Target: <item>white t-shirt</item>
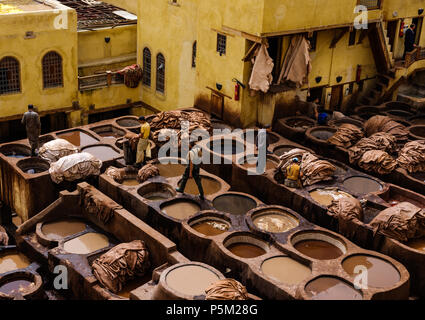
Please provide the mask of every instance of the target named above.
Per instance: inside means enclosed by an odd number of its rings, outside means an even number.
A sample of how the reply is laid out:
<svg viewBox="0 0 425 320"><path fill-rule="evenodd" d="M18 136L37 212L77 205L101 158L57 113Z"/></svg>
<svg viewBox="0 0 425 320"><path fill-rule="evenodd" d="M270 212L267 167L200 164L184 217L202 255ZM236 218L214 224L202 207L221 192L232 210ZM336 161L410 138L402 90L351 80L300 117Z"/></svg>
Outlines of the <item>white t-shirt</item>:
<svg viewBox="0 0 425 320"><path fill-rule="evenodd" d="M188 160L190 160L194 165L198 165L200 164L202 159L199 155L200 148L199 147L195 147L191 149L188 154Z"/></svg>

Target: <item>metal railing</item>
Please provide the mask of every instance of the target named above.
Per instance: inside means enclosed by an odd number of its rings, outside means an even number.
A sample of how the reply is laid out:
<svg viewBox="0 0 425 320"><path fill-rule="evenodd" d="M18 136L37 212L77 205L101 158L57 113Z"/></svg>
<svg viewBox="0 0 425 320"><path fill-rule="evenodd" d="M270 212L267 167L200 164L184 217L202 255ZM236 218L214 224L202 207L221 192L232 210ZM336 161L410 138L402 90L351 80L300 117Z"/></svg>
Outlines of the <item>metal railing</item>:
<svg viewBox="0 0 425 320"><path fill-rule="evenodd" d="M90 90L104 87L108 87L114 84L124 84L124 76L116 72L108 71L103 73L86 76L78 76L79 91Z"/></svg>
<svg viewBox="0 0 425 320"><path fill-rule="evenodd" d="M417 47L412 51L406 53L404 67L407 68L411 66L414 62L425 59L425 48Z"/></svg>

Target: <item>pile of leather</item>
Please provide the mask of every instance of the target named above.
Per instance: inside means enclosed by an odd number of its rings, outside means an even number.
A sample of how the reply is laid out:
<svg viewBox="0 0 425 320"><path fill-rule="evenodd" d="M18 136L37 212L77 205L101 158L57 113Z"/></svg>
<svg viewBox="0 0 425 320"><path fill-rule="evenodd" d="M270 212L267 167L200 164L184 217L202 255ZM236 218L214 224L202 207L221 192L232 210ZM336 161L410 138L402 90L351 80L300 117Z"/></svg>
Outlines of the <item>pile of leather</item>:
<svg viewBox="0 0 425 320"><path fill-rule="evenodd" d="M364 129L366 136L370 136L378 132L383 132L388 133L392 135L400 142L406 141L408 139L409 133L406 127L387 116L376 115L367 120L364 125Z"/></svg>
<svg viewBox="0 0 425 320"><path fill-rule="evenodd" d="M319 182L332 180L336 169L336 167L329 162L325 160L321 160L312 154L308 152L303 154L301 166L301 171L303 175L301 179L304 186L312 185Z"/></svg>
<svg viewBox="0 0 425 320"><path fill-rule="evenodd" d="M362 206L359 200L353 197L344 197L333 200L331 205L328 208L328 212L333 215L337 217L341 220L356 220L363 221L364 217L364 214Z"/></svg>
<svg viewBox="0 0 425 320"><path fill-rule="evenodd" d="M364 153L361 157L358 162L358 166L365 170L369 172L374 172L383 175L388 174L395 170L397 166L397 161L391 156L387 152L379 150L369 150Z"/></svg>
<svg viewBox="0 0 425 320"><path fill-rule="evenodd" d="M111 166L105 172L106 175L112 178L117 182L120 183L124 180L126 173L126 172L125 168L118 168Z"/></svg>
<svg viewBox="0 0 425 320"><path fill-rule="evenodd" d="M398 165L411 173L418 172L425 172L425 140L416 140L405 144L399 154L399 158L398 156L397 161Z"/></svg>
<svg viewBox="0 0 425 320"><path fill-rule="evenodd" d="M247 289L239 282L233 279L223 279L225 280L220 280L210 286L205 290L206 294L206 300L249 300Z"/></svg>
<svg viewBox="0 0 425 320"><path fill-rule="evenodd" d="M140 240L135 240L131 242L119 244L95 260L92 265L94 275L105 287L114 293L119 293L122 289L124 284L136 277L141 277L147 272L150 267L149 254L144 242Z"/></svg>
<svg viewBox="0 0 425 320"><path fill-rule="evenodd" d="M149 121L151 128L152 135L155 142L160 145L165 143L165 141L159 141L158 139L161 129L173 129L176 131L179 141L181 140L182 121L188 121L189 123L188 132L191 133L196 129L205 130L210 134L212 133L212 127L211 122L209 117L202 112L196 111L186 112L188 111L172 111L162 112L157 115L153 119Z"/></svg>
<svg viewBox="0 0 425 320"><path fill-rule="evenodd" d="M157 176L159 176L160 172L159 173L159 168L152 164L147 164L141 168L138 172L138 178L137 178L140 183L144 182L150 178Z"/></svg>
<svg viewBox="0 0 425 320"><path fill-rule="evenodd" d="M0 246L7 246L8 244L9 238L5 229L1 226L0 227Z"/></svg>
<svg viewBox="0 0 425 320"><path fill-rule="evenodd" d="M425 236L425 211L408 202L402 202L397 205L387 209L381 212L374 218L370 224L374 229L374 234L379 233L399 241L406 242L412 239L416 239Z"/></svg>
<svg viewBox="0 0 425 320"><path fill-rule="evenodd" d="M286 168L290 165L292 164L292 160L293 158L297 158L300 160L301 160L304 154L307 153L308 153L308 151L301 149L295 148L287 152L280 156L280 163L278 167L280 169L285 172Z"/></svg>
<svg viewBox="0 0 425 320"><path fill-rule="evenodd" d="M106 224L110 221L113 216L114 211L122 209L122 207L113 201L97 191L93 186L87 186L80 191L80 199L79 204L87 213L95 216L97 220L101 221L102 223Z"/></svg>
<svg viewBox="0 0 425 320"><path fill-rule="evenodd" d="M352 124L347 123L340 126L337 131L333 136L328 139L328 143L344 148L348 148L352 146L360 139L364 136L363 131L358 127Z"/></svg>
<svg viewBox="0 0 425 320"><path fill-rule="evenodd" d="M77 153L78 153L78 148L66 140L64 139L55 139L44 144L39 150L39 155L42 159L46 160L50 163L58 161L62 157Z"/></svg>
<svg viewBox="0 0 425 320"><path fill-rule="evenodd" d="M372 136L363 138L359 141L352 147L348 149L349 158L350 164L357 163L359 161L365 152L373 150L379 150L387 152L389 154L393 154L397 149L397 141L395 137L391 134L385 133L380 132L372 135Z"/></svg>

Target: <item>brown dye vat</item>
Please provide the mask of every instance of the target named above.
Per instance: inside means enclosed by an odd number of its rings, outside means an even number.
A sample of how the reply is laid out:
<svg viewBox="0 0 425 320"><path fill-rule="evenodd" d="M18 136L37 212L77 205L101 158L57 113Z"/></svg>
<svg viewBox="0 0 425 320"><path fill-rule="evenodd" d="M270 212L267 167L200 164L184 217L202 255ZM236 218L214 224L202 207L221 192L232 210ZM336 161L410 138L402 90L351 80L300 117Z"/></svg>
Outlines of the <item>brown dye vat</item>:
<svg viewBox="0 0 425 320"><path fill-rule="evenodd" d="M406 243L406 245L416 250L423 251L425 254L425 237L423 238L416 239L410 240L410 241Z"/></svg>
<svg viewBox="0 0 425 320"><path fill-rule="evenodd" d="M81 131L76 130L76 131L67 132L65 133L61 133L57 134L58 137L66 140L73 144L75 146L84 146L97 143L99 141L98 140L85 133Z"/></svg>
<svg viewBox="0 0 425 320"><path fill-rule="evenodd" d="M200 206L197 204L191 201L186 201L183 200L175 202L168 204L167 204L161 208L163 212L169 216L174 218L176 219L183 220L188 218L192 216L196 213L200 211Z"/></svg>
<svg viewBox="0 0 425 320"><path fill-rule="evenodd" d="M409 175L416 179L420 180L424 182L425 182L425 173L418 172L416 173L409 173Z"/></svg>
<svg viewBox="0 0 425 320"><path fill-rule="evenodd" d="M321 277L314 280L307 284L305 290L309 298L316 300L362 300L362 294L347 283L343 281L336 278L328 277Z"/></svg>
<svg viewBox="0 0 425 320"><path fill-rule="evenodd" d="M88 254L96 251L100 249L108 247L109 243L108 239L105 235L97 233L87 233L71 240L65 242L63 247L65 251L69 253L80 254Z"/></svg>
<svg viewBox="0 0 425 320"><path fill-rule="evenodd" d="M275 233L279 233L286 232L295 228L299 225L299 221L293 217L282 213L277 212L275 213L271 212L266 214L258 216L253 218L253 222L255 226L261 230L268 232Z"/></svg>
<svg viewBox="0 0 425 320"><path fill-rule="evenodd" d="M30 265L30 261L27 258L27 257L20 253L7 253L5 254L0 254L0 274L3 273L16 270L18 269L22 269L26 268Z"/></svg>
<svg viewBox="0 0 425 320"><path fill-rule="evenodd" d="M265 254L267 252L262 248L253 244L247 243L234 243L227 246L227 249L237 256L244 258L254 258Z"/></svg>
<svg viewBox="0 0 425 320"><path fill-rule="evenodd" d="M201 177L201 181L203 188L204 193L205 195L209 195L217 193L221 188L221 183L216 180L211 178L205 177ZM194 195L198 195L199 193L198 187L194 179L188 179L184 192L190 194ZM180 186L180 181L179 184Z"/></svg>
<svg viewBox="0 0 425 320"><path fill-rule="evenodd" d="M194 265L186 265L174 269L169 272L166 277L166 282L170 288L185 295L198 296L205 294L205 289L212 284L219 280L219 276L212 271L200 266Z"/></svg>
<svg viewBox="0 0 425 320"><path fill-rule="evenodd" d="M138 120L133 118L123 118L116 121L117 124L123 127L135 127L140 126L140 124Z"/></svg>
<svg viewBox="0 0 425 320"><path fill-rule="evenodd" d="M345 192L339 190L331 189L318 189L311 192L310 191L310 195L313 199L315 201L322 205L326 206L330 206L331 205L333 200L337 200L342 198L345 197L353 198L351 195Z"/></svg>
<svg viewBox="0 0 425 320"><path fill-rule="evenodd" d="M63 220L61 221L47 223L43 224L41 230L46 237L53 240L63 239L64 238L78 233L86 230L86 224L82 222L74 220Z"/></svg>
<svg viewBox="0 0 425 320"><path fill-rule="evenodd" d="M27 280L21 279L17 280L15 280L7 282L1 285L0 286L0 292L4 293L4 294L13 296L19 294L23 295L24 294L30 290L34 289L35 283Z"/></svg>
<svg viewBox="0 0 425 320"><path fill-rule="evenodd" d="M124 179L122 183L121 183L122 185L131 186L135 186L140 184L137 179Z"/></svg>
<svg viewBox="0 0 425 320"><path fill-rule="evenodd" d="M6 156L8 157L15 158L22 158L29 157L31 154L31 150L27 146L18 144L7 144L9 145L4 145L0 148L0 152Z"/></svg>
<svg viewBox="0 0 425 320"><path fill-rule="evenodd" d="M119 138L123 135L121 135L112 131L108 131L106 132L96 133L100 136L104 138L108 138L113 139Z"/></svg>
<svg viewBox="0 0 425 320"><path fill-rule="evenodd" d="M187 167L181 164L172 164L174 163L167 164L163 164L159 163L154 165L159 169L160 175L161 176L168 178L180 176L182 176L186 168Z"/></svg>
<svg viewBox="0 0 425 320"><path fill-rule="evenodd" d="M125 284L123 286L121 291L116 294L120 296L129 299L130 297L130 292L134 290L143 285L151 280L151 276L149 273L142 277L141 277L131 280Z"/></svg>
<svg viewBox="0 0 425 320"><path fill-rule="evenodd" d="M341 256L343 253L339 248L330 243L326 241L318 240L302 240L294 245L294 248L305 255L315 259L322 260L328 260L335 259Z"/></svg>
<svg viewBox="0 0 425 320"><path fill-rule="evenodd" d="M379 258L365 255L356 255L348 258L344 260L342 264L343 268L350 276L355 277L359 273L356 267L363 267L367 268L367 285L372 287L379 288L388 288L393 286L400 281L400 275L396 268L388 262Z"/></svg>
<svg viewBox="0 0 425 320"><path fill-rule="evenodd" d="M335 134L336 130L335 131L331 131L322 129L318 129L318 130L311 131L311 135L316 138L320 140L326 141L327 140Z"/></svg>
<svg viewBox="0 0 425 320"><path fill-rule="evenodd" d="M88 147L83 150L83 151L91 154L97 158L103 161L106 161L111 160L120 156L121 155L112 148L113 147L107 146L91 146L93 147Z"/></svg>
<svg viewBox="0 0 425 320"><path fill-rule="evenodd" d="M402 110L389 110L388 109L387 114L397 117L405 118L413 116L414 114L410 112Z"/></svg>
<svg viewBox="0 0 425 320"><path fill-rule="evenodd" d="M280 282L291 285L296 285L300 283L310 276L312 272L310 268L304 265L289 257L285 256L275 257L264 261L261 267L262 272L269 277L274 279Z"/></svg>
<svg viewBox="0 0 425 320"><path fill-rule="evenodd" d="M17 164L18 167L24 172L28 174L36 174L41 173L46 171L50 169L50 164L46 161L42 159L36 158L32 158L28 159L20 160Z"/></svg>
<svg viewBox="0 0 425 320"><path fill-rule="evenodd" d="M280 157L281 156L286 153L293 149L295 149L295 147L289 146L284 146L282 147L278 147L274 150L274 154Z"/></svg>
<svg viewBox="0 0 425 320"><path fill-rule="evenodd" d="M227 223L215 220L206 220L195 224L191 226L194 230L203 234L206 236L215 236L221 234L225 232L229 229L229 225Z"/></svg>
<svg viewBox="0 0 425 320"><path fill-rule="evenodd" d="M245 151L245 145L241 142L236 140L226 139L222 139L220 144L216 142L211 141L206 144L207 148L219 154L226 155L234 155L242 153ZM215 143L217 143L217 147L216 145Z"/></svg>
<svg viewBox="0 0 425 320"><path fill-rule="evenodd" d="M370 178L357 176L358 177L351 177L347 179L343 182L343 186L348 190L351 192L359 194L366 194L376 192L382 190L382 185L376 181Z"/></svg>
<svg viewBox="0 0 425 320"><path fill-rule="evenodd" d="M213 205L216 210L236 215L245 215L249 211L257 206L256 202L252 199L248 197L242 195L230 194L226 194L219 196L213 200Z"/></svg>
<svg viewBox="0 0 425 320"><path fill-rule="evenodd" d="M275 162L269 159L268 159L266 163L266 171L271 170L276 168L278 164ZM242 166L247 169L256 168L257 166L257 161L254 162L256 163L253 163L245 162Z"/></svg>
<svg viewBox="0 0 425 320"><path fill-rule="evenodd" d="M305 119L290 119L286 121L286 124L291 127L299 129L304 129L306 130L311 127L314 126L314 122L313 120L309 121Z"/></svg>

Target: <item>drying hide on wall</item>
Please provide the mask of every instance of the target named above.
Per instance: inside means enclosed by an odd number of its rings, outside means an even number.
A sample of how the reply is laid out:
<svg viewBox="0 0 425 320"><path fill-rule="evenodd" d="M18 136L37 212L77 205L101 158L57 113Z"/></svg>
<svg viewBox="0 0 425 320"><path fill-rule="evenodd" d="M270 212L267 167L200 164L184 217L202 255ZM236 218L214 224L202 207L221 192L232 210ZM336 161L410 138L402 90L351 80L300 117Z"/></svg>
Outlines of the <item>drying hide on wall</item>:
<svg viewBox="0 0 425 320"><path fill-rule="evenodd" d="M266 45L262 44L256 51L253 59L253 64L254 64L249 82L250 89L257 91L261 91L267 93L273 80L272 72L274 67L273 59L269 56Z"/></svg>
<svg viewBox="0 0 425 320"><path fill-rule="evenodd" d="M278 80L278 84L288 81L295 83L299 88L303 85L308 82L308 76L312 69L310 54L310 45L308 40L302 35L297 35L292 37L290 46L285 57L280 75Z"/></svg>

